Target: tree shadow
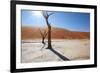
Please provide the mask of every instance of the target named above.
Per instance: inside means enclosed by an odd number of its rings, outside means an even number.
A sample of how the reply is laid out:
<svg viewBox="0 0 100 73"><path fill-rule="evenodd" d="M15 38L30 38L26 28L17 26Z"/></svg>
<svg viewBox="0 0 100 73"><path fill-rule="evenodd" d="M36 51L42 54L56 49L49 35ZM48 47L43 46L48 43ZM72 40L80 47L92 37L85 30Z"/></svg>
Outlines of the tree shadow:
<svg viewBox="0 0 100 73"><path fill-rule="evenodd" d="M70 61L70 59L69 59L55 50L52 48L48 49L50 50L60 58L65 61Z"/></svg>
<svg viewBox="0 0 100 73"><path fill-rule="evenodd" d="M42 52L42 49L48 49L58 56L59 58L65 61L70 61L70 59L69 59L55 50L52 48L43 48L46 46L46 42L43 41L42 43L43 45L41 49L40 49Z"/></svg>

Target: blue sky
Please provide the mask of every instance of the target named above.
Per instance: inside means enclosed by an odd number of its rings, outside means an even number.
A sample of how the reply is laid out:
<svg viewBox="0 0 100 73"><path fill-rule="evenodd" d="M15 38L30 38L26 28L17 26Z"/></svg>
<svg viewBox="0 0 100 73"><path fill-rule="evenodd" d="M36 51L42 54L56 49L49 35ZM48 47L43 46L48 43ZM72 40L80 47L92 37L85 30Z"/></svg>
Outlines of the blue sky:
<svg viewBox="0 0 100 73"><path fill-rule="evenodd" d="M53 27L57 27L67 29L74 31L78 31L89 32L90 30L90 14L88 13L84 13L80 12L82 13L76 12L53 12L54 14L49 17L49 21ZM46 26L45 20L42 15L42 13L40 16L40 11L25 10L21 10L21 20L22 26L31 26L32 27L37 26L42 27ZM37 11L38 14L36 14Z"/></svg>

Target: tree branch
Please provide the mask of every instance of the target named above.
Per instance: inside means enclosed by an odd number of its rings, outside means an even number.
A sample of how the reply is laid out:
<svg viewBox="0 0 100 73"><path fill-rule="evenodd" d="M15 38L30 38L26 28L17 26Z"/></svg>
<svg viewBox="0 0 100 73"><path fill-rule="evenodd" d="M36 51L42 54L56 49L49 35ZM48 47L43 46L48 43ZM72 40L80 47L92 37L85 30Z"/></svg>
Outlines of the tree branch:
<svg viewBox="0 0 100 73"><path fill-rule="evenodd" d="M45 29L44 34L40 29L39 27L39 29L40 33L43 39L45 39L45 36L46 38L48 31L47 33Z"/></svg>
<svg viewBox="0 0 100 73"><path fill-rule="evenodd" d="M40 27L39 30L42 37L44 36L41 30L40 31Z"/></svg>
<svg viewBox="0 0 100 73"><path fill-rule="evenodd" d="M49 16L48 17L53 14L55 13L51 13L47 15Z"/></svg>

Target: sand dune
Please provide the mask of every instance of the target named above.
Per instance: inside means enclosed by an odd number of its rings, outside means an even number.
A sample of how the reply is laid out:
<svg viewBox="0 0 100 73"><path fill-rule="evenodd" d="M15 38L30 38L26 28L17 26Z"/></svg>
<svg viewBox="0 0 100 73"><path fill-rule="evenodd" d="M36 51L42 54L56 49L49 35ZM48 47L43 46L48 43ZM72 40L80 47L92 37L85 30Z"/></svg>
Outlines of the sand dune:
<svg viewBox="0 0 100 73"><path fill-rule="evenodd" d="M51 35L52 39L89 39L90 37L90 33L88 32L84 32L72 31L65 29L52 27L52 30ZM41 35L38 27L22 27L22 35L21 35L23 40L28 39L37 39L41 38ZM46 28L40 28L43 30L48 29Z"/></svg>

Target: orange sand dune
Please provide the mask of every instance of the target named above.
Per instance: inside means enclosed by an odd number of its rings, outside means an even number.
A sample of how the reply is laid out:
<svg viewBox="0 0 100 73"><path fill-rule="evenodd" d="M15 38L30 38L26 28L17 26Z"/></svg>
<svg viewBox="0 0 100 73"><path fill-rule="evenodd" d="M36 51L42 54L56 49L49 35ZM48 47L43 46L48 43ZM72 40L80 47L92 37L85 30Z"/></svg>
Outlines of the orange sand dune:
<svg viewBox="0 0 100 73"><path fill-rule="evenodd" d="M65 29L59 28L55 27L57 28L53 27L52 26L52 31L51 36L52 34L52 39L89 39L90 37L90 32L84 32L72 31ZM39 27L22 27L21 35L22 39L22 40L31 39L41 39L41 35L39 29ZM44 30L47 28L42 28L40 29ZM46 38L47 38L47 37L46 36Z"/></svg>

